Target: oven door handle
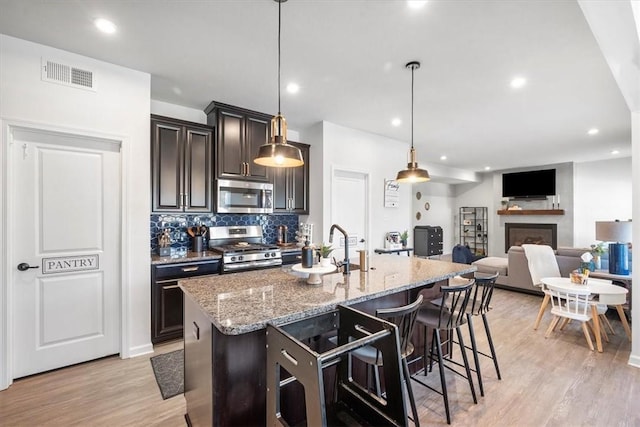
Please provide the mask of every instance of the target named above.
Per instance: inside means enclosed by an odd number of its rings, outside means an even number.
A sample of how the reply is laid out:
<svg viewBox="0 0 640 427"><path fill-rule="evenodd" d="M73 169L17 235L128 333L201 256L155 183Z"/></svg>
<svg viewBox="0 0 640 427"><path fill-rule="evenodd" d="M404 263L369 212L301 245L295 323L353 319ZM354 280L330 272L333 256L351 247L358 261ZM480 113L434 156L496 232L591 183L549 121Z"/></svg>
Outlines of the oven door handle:
<svg viewBox="0 0 640 427"><path fill-rule="evenodd" d="M254 267L275 266L282 265L281 259L274 259L270 260L258 261L253 261L249 263L224 264L223 269L226 271L241 270L246 269L250 269Z"/></svg>

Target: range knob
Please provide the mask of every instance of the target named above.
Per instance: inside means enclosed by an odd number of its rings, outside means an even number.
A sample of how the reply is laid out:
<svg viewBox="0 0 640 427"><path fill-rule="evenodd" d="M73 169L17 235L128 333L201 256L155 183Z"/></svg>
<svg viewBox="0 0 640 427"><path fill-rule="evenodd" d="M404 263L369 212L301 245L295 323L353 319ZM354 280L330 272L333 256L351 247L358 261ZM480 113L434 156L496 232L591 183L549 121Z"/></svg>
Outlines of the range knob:
<svg viewBox="0 0 640 427"><path fill-rule="evenodd" d="M245 258L243 256L238 256L238 261L241 261Z"/></svg>
<svg viewBox="0 0 640 427"><path fill-rule="evenodd" d="M271 257L276 257L276 253L274 251L272 254L271 252Z"/></svg>
<svg viewBox="0 0 640 427"><path fill-rule="evenodd" d="M265 253L264 256L266 258L267 258L271 255L269 253Z"/></svg>
<svg viewBox="0 0 640 427"><path fill-rule="evenodd" d="M233 262L236 261L236 257L234 256L233 256L229 259Z"/></svg>

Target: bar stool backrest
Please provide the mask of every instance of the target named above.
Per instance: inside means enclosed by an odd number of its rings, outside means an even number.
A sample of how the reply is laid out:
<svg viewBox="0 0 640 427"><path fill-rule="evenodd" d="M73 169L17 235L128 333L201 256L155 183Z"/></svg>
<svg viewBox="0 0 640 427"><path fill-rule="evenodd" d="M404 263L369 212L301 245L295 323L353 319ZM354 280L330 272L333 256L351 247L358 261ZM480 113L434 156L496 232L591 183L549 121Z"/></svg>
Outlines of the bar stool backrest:
<svg viewBox="0 0 640 427"><path fill-rule="evenodd" d="M438 328L450 330L456 328L465 323L465 311L470 298L471 289L476 280L472 279L466 284L450 286L441 286L442 296L442 304L440 305L439 322Z"/></svg>
<svg viewBox="0 0 640 427"><path fill-rule="evenodd" d="M475 286L473 289L473 294L471 298L471 304L467 311L474 315L479 315L487 313L490 309L490 305L495 283L500 272L496 272L494 275L475 278Z"/></svg>
<svg viewBox="0 0 640 427"><path fill-rule="evenodd" d="M417 314L423 300L423 295L420 295L414 302L404 306L391 308L379 309L376 312L376 316L395 324L398 328L400 343L400 351L403 358L409 355L413 352L413 346L411 343L411 339Z"/></svg>

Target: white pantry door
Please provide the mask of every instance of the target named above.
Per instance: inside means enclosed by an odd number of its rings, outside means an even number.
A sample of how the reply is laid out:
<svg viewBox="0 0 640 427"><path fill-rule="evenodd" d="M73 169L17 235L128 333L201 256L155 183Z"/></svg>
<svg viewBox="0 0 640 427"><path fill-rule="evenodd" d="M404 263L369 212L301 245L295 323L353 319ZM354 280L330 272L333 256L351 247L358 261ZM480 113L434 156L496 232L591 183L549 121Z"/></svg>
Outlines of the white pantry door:
<svg viewBox="0 0 640 427"><path fill-rule="evenodd" d="M13 142L10 148L12 197L9 210L12 220L12 235L9 249L12 272L12 377L16 378L118 353L120 338L120 181L120 144L109 141L30 129L13 129Z"/></svg>
<svg viewBox="0 0 640 427"><path fill-rule="evenodd" d="M368 174L357 172L334 169L332 183L331 224L337 224L346 230L350 238L349 247L349 254L351 262L355 263L359 262L357 250L368 248L369 212L369 195ZM342 234L335 230L333 247L337 249L332 255L340 260L344 258L344 244Z"/></svg>

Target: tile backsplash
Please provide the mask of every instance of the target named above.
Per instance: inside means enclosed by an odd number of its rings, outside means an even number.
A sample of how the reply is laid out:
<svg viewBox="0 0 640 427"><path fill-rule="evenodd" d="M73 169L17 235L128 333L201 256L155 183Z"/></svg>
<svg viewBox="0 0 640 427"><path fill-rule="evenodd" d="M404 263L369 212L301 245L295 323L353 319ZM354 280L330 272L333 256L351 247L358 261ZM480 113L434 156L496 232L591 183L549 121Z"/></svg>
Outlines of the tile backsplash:
<svg viewBox="0 0 640 427"><path fill-rule="evenodd" d="M272 244L276 242L276 234L278 225L286 225L288 229L287 238L289 242L295 241L295 236L298 229L298 215L266 215L232 214L151 214L150 219L150 248L153 253L157 253L158 243L158 237L164 229L169 229L172 241L171 246L172 250L181 251L190 249L190 237L186 232L187 227L202 225L209 226L227 226L258 225L262 226L264 243Z"/></svg>

